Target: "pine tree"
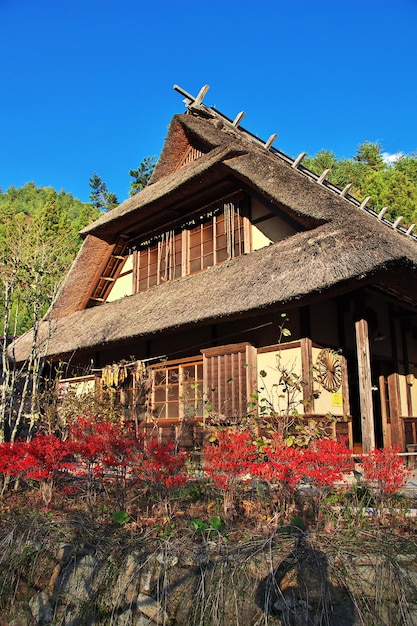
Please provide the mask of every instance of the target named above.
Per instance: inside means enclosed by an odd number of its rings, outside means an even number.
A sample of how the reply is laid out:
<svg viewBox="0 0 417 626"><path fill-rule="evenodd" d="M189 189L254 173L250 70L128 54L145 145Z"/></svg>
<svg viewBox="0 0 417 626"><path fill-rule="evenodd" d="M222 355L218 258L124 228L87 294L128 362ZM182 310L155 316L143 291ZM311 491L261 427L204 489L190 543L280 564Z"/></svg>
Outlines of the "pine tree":
<svg viewBox="0 0 417 626"><path fill-rule="evenodd" d="M129 171L129 175L134 179L130 185L129 195L132 196L140 192L148 183L155 168L156 162L156 156L146 157L139 165L137 169L133 169Z"/></svg>
<svg viewBox="0 0 417 626"><path fill-rule="evenodd" d="M108 191L106 183L94 172L90 178L89 184L91 191L89 198L94 206L100 210L106 212L114 208L119 203L116 194Z"/></svg>

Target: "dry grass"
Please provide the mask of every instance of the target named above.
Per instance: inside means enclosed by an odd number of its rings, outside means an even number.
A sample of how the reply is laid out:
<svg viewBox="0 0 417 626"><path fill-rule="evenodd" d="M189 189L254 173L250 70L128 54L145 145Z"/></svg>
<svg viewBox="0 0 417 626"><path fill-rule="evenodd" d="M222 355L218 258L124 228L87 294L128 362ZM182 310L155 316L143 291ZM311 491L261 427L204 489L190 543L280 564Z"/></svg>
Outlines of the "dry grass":
<svg viewBox="0 0 417 626"><path fill-rule="evenodd" d="M16 511L0 517L0 610L2 615L12 615L15 607L41 590L50 590L57 577L57 553L61 544L73 545L73 563L89 554L97 564L99 575L90 606L84 604L82 609L85 620L76 623L116 626L126 602L126 588L148 576L151 582L149 591L169 617L164 623L207 626L266 625L323 625L346 626L357 624L369 626L414 625L417 613L417 538L414 529L399 532L382 525L361 528L343 527L305 532L290 526L269 526L269 534L256 535L244 519L237 520L222 532L195 533L183 517L176 516L165 522L159 519L148 525L139 525L133 521L121 526L111 522L103 523L80 513L66 516L55 511L39 513ZM64 598L56 594L51 596L56 617L55 626L63 624L60 611ZM71 559L58 567L71 567ZM134 611L134 601L130 598L130 610Z"/></svg>

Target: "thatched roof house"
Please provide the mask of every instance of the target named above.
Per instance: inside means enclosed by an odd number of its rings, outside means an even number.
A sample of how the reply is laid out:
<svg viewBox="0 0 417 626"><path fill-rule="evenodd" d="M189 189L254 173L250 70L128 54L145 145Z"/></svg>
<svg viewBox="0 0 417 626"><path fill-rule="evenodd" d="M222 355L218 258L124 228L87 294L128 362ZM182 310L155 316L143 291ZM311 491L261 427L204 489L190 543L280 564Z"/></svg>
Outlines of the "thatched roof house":
<svg viewBox="0 0 417 626"><path fill-rule="evenodd" d="M215 110L190 97L186 113L173 117L165 144L149 186L83 230L84 243L54 303L39 329L38 348L52 361L67 361L72 375L85 374L91 361L95 372L118 361L147 363L153 386L145 419L163 429L179 427L186 415L201 421L202 406L210 394L210 407L223 414L244 412L246 401L261 382L266 393L271 394L282 377L282 370L296 363L302 384L293 401L298 411L317 419L330 412L340 419L338 430L347 432L351 442L369 447L393 443L403 448L417 441L417 394L412 383L414 366L417 362L417 242L411 232L395 227L347 193L304 169L299 159L295 161L270 147ZM13 344L12 357L22 363L31 349L32 334L28 333ZM291 336L280 337L283 311L287 314ZM277 413L289 413L289 407L280 407L278 396L271 401ZM125 410L133 411L132 393ZM196 384L185 383L185 374ZM281 363L276 369L277 352Z"/></svg>

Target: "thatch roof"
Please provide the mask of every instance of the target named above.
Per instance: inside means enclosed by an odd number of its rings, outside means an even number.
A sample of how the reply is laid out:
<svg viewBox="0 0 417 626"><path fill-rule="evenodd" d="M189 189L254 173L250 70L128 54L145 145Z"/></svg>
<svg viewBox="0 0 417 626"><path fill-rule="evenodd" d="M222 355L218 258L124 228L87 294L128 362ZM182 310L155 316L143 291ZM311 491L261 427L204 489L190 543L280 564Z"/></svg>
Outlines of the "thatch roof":
<svg viewBox="0 0 417 626"><path fill-rule="evenodd" d="M150 185L141 192L102 217L84 230L85 242L47 319L42 322L39 337L48 355L56 356L77 350L109 345L135 337L146 337L158 332L205 323L222 318L232 318L270 307L306 302L321 295L352 290L363 284L377 284L417 306L417 246L415 241L384 224L375 217L302 173L236 129L228 126L218 127L218 120L188 114L174 117L166 143ZM227 187L232 182L254 190L297 222L305 230L267 247L196 274L157 286L136 295L84 310L77 310L87 287L98 273L107 248L122 233L144 232L163 220L173 208L186 212L202 190ZM186 142L206 153L180 169L176 169ZM20 338L13 346L13 356L18 361L24 360L30 349L31 337L30 333Z"/></svg>
<svg viewBox="0 0 417 626"><path fill-rule="evenodd" d="M76 312L62 318L42 322L39 337L48 355L53 356L95 346L99 347L134 337L145 337L163 330L185 327L270 307L274 305L296 302L300 304L337 286L343 292L353 281L356 287L372 282L391 290L395 289L397 274L402 271L416 285L417 268L406 259L397 257L387 241L385 248L376 245L368 247L368 235L346 240L344 230L327 224L311 232L300 233L288 239L196 274L154 287L145 292L110 303ZM21 362L28 353L32 341L31 333L27 333L14 345L14 357ZM409 295L417 303L417 290L415 286ZM368 249L367 255L363 253L366 245Z"/></svg>

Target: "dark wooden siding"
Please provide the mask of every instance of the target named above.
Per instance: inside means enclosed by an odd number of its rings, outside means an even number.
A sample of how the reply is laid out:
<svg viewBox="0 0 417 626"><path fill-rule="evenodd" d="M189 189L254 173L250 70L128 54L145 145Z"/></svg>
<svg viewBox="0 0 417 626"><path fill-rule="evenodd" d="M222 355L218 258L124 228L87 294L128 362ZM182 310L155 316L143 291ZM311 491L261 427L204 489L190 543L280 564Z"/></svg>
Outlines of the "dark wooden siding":
<svg viewBox="0 0 417 626"><path fill-rule="evenodd" d="M205 394L211 411L230 417L237 417L246 415L251 394L255 391L256 383L256 349L248 343L242 343L202 350L203 356Z"/></svg>

